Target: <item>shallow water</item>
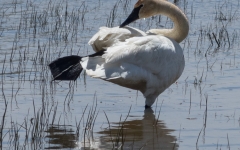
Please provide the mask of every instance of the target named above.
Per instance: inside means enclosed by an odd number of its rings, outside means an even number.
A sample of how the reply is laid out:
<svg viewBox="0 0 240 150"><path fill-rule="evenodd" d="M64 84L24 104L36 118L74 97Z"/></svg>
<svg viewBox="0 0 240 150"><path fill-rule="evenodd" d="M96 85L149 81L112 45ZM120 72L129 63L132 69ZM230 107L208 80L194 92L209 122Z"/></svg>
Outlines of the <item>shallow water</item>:
<svg viewBox="0 0 240 150"><path fill-rule="evenodd" d="M180 44L184 49L186 64L184 72L177 82L160 95L151 110L144 110L144 99L141 93L100 80L91 78L82 74L76 82L51 82L51 76L47 64L59 57L75 54L83 55L93 52L87 42L100 26L117 26L124 20L131 11L135 1L131 0L119 1L76 1L21 1L0 1L0 56L1 84L0 113L3 118L0 124L3 125L2 142L3 149L14 149L18 147L24 149L110 149L114 148L133 149L207 149L240 149L239 139L240 133L240 113L239 104L240 90L239 69L240 61L239 42L240 28L239 17L240 13L239 6L240 0L224 1L213 0L209 1L202 0L190 1L180 0L177 4L186 14L190 23L189 37ZM173 23L165 17L155 17L138 21L130 25L145 31L151 28L171 28Z"/></svg>

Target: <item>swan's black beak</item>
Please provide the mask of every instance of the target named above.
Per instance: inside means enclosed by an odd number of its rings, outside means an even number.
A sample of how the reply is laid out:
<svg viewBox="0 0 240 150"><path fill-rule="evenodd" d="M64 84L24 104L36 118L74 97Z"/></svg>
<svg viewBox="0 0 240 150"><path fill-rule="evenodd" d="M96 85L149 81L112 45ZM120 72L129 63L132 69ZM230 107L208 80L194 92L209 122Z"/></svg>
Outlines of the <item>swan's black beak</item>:
<svg viewBox="0 0 240 150"><path fill-rule="evenodd" d="M138 18L139 20L139 13L140 9L144 6L142 5L141 5L137 7L133 9L133 10L126 20L119 26L121 28L137 20Z"/></svg>

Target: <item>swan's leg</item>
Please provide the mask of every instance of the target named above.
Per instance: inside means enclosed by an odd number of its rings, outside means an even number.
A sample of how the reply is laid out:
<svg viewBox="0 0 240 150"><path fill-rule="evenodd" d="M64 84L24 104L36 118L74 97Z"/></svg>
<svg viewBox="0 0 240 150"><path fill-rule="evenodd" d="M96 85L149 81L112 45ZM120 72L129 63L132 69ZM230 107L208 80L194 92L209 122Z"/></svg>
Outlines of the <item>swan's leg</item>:
<svg viewBox="0 0 240 150"><path fill-rule="evenodd" d="M145 88L148 89L144 92L143 93L144 97L146 98L145 103L145 108L147 108L151 107L159 95L163 92L165 88L155 87L151 87L153 88Z"/></svg>
<svg viewBox="0 0 240 150"><path fill-rule="evenodd" d="M145 109L151 109L151 106L145 105Z"/></svg>
<svg viewBox="0 0 240 150"><path fill-rule="evenodd" d="M152 106L156 99L158 95L157 96L155 95L149 95L151 96L147 96L145 102L145 108L148 108Z"/></svg>

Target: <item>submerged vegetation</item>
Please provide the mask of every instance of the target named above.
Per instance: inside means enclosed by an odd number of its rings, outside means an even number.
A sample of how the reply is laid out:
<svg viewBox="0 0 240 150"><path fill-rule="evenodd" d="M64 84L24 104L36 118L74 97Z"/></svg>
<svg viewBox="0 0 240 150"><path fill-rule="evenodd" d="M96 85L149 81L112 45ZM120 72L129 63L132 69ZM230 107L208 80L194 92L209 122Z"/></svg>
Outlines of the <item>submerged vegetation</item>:
<svg viewBox="0 0 240 150"><path fill-rule="evenodd" d="M135 104L138 98L134 92L128 91L121 95L117 92L113 94L107 90L103 95L99 89L104 88L104 84L100 81L94 91L89 87L97 85L87 81L84 72L76 82L53 82L47 65L57 58L69 55L84 55L92 52L91 46L86 45L91 36L102 26L110 27L117 26L125 19L130 12L135 1L131 0L117 0L108 4L104 0L93 1L42 0L44 1L18 0L9 1L3 0L0 4L0 75L1 81L0 114L0 149L55 149L74 148L79 149L83 148L136 149L150 148L155 149L177 149L182 146L185 148L189 137L183 135L183 130L189 126L179 121L177 126L181 128L168 129L162 119L166 116L171 116L171 114L162 114L164 105L162 99L169 99L168 95L173 93L177 95L171 104L177 105L178 109L172 108L177 112L180 107L186 116L180 116L192 121L199 119L200 125L196 127L190 140L191 148L200 149L208 144L206 140L208 127L212 129L209 117L220 122L226 122L230 120L239 121L240 116L235 104L236 95L235 89L239 89L239 79L235 76L239 76L240 37L239 10L240 1L236 0L232 1L227 0L220 2L176 0L172 1L182 9L188 17L191 28L188 38L181 45L184 49L186 64L185 73L177 84L165 91L165 95L159 97L159 103L152 107L156 114L151 110L139 113L138 107L143 110L139 105ZM150 18L133 23L132 25L144 31L153 28L170 28L174 25L169 19L163 16L155 16ZM211 146L218 149L226 148L240 148L239 143L232 146L235 136L229 131L220 139L210 140ZM229 103L215 101L222 98L225 83L229 83L227 91L235 91L233 96L223 95L234 106L227 106L233 114L223 114L219 109ZM212 6L210 10L203 12L199 6L206 7L209 2ZM117 105L112 102L119 100ZM173 116L177 118L180 113ZM192 113L195 108L196 114ZM226 80L224 83L219 80ZM177 123L172 120L172 124ZM166 104L169 108L173 107ZM232 127L235 131L236 126Z"/></svg>

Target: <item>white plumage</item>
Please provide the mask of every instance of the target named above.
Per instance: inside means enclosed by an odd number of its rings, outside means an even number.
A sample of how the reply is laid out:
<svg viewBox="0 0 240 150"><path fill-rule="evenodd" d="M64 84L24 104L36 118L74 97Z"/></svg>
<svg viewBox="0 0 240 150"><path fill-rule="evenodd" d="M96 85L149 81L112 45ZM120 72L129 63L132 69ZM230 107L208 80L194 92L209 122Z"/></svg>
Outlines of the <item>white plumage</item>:
<svg viewBox="0 0 240 150"><path fill-rule="evenodd" d="M188 35L189 27L187 19L183 12L176 6L165 0L140 0L135 4L134 9L125 22L118 27L111 28L103 27L90 39L89 43L96 53L83 58L79 56L70 56L58 59L49 65L55 80L75 80L83 68L89 76L102 79L125 87L141 91L146 99L145 104L146 107L150 107L161 93L178 79L182 74L185 64L183 51L179 44ZM141 18L145 18L159 14L163 14L170 18L174 23L173 29L152 29L146 32L130 27L124 27L134 21ZM66 59L69 63L65 64ZM81 66L78 64L80 60Z"/></svg>
<svg viewBox="0 0 240 150"><path fill-rule="evenodd" d="M82 67L85 69L87 74L92 77L99 78L109 81L122 86L141 91L146 98L146 105L151 106L154 102L158 95L161 93L179 78L183 71L184 67L184 59L183 52L181 48L178 43L172 40L160 35L153 35L134 37L129 36L123 41L122 39L112 38L112 34L108 32L110 39L101 39L101 34L98 38L94 39L101 44L101 40L110 42L108 46L105 41L104 45L107 49L102 56L90 57L85 57L81 62ZM126 30L128 29L120 28L122 30ZM100 28L100 33L102 32ZM89 41L92 42L92 39ZM121 35L118 37L122 37Z"/></svg>

